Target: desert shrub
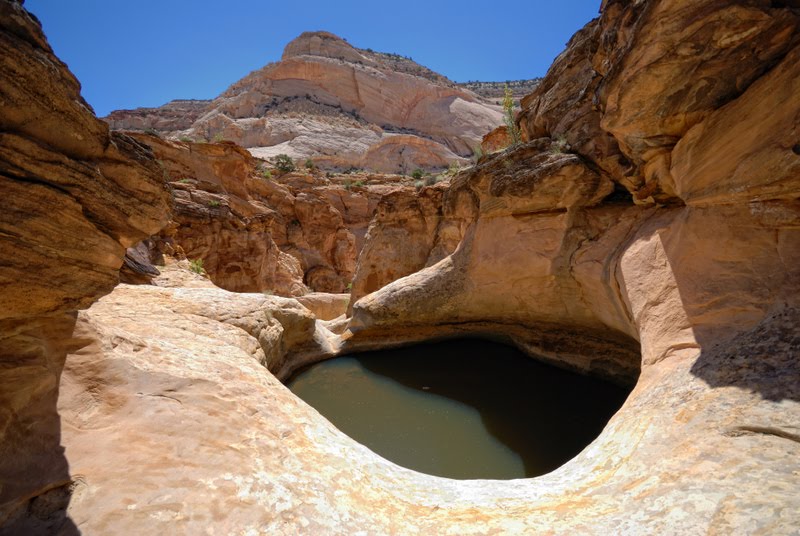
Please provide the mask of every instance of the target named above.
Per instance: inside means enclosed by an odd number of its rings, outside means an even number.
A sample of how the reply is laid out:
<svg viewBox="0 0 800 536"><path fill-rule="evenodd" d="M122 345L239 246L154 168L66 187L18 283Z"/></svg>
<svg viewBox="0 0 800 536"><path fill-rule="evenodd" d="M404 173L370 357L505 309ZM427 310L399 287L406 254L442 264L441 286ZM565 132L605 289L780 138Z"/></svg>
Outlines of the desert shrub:
<svg viewBox="0 0 800 536"><path fill-rule="evenodd" d="M414 169L411 175L414 179L418 180L422 179L425 174L424 170L420 168L415 168L417 169Z"/></svg>
<svg viewBox="0 0 800 536"><path fill-rule="evenodd" d="M278 170L284 173L291 172L295 170L295 165L292 159L288 155L284 154L279 154L274 157L273 163Z"/></svg>
<svg viewBox="0 0 800 536"><path fill-rule="evenodd" d="M189 143L193 141L190 137L185 136L181 136L180 138L179 136L179 141L187 143Z"/></svg>
<svg viewBox="0 0 800 536"><path fill-rule="evenodd" d="M438 183L439 177L435 177L431 175L425 178L424 183L426 186L430 186L435 185L437 181Z"/></svg>
<svg viewBox="0 0 800 536"><path fill-rule="evenodd" d="M312 159L306 159L305 164L304 164L307 169L312 170L315 168L315 165Z"/></svg>
<svg viewBox="0 0 800 536"><path fill-rule="evenodd" d="M222 142L224 139L223 133L219 132L213 137L213 141L216 143Z"/></svg>
<svg viewBox="0 0 800 536"><path fill-rule="evenodd" d="M417 180L414 184L415 188L418 190L419 190L424 186L424 182L421 180Z"/></svg>
<svg viewBox="0 0 800 536"><path fill-rule="evenodd" d="M362 187L364 186L364 182L360 180L358 180L352 185L358 187Z"/></svg>
<svg viewBox="0 0 800 536"><path fill-rule="evenodd" d="M511 147L515 146L520 143L520 131L515 121L513 108L514 108L513 98L511 89L506 84L505 89L505 93L503 101L504 117L504 122L507 128L509 136L511 140Z"/></svg>
<svg viewBox="0 0 800 536"><path fill-rule="evenodd" d="M192 272L202 275L206 273L205 272L202 259L194 259L189 261L189 267Z"/></svg>
<svg viewBox="0 0 800 536"><path fill-rule="evenodd" d="M472 162L476 164L483 156L483 151L481 146L479 145L478 145L473 148Z"/></svg>
<svg viewBox="0 0 800 536"><path fill-rule="evenodd" d="M559 154L567 152L569 148L569 145L567 141L565 136L561 135L552 139L549 149L550 153Z"/></svg>
<svg viewBox="0 0 800 536"><path fill-rule="evenodd" d="M215 208L220 206L220 201L216 200L209 200L207 204L210 207Z"/></svg>

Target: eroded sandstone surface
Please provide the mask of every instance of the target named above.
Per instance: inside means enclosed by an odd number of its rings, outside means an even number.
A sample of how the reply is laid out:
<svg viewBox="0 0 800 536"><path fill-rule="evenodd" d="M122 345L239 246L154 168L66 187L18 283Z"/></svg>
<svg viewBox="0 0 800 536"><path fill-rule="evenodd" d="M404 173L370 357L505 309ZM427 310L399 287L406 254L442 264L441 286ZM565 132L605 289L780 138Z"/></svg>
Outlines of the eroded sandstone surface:
<svg viewBox="0 0 800 536"><path fill-rule="evenodd" d="M312 158L317 165L327 169L361 168L376 172L408 174L416 168L441 169L454 162L465 162L487 131L502 123L500 107L495 103L402 56L355 48L343 39L328 32L306 32L287 44L281 59L249 74L211 101L175 101L157 109L122 110L113 112L106 119L114 129L154 129L174 137L211 140L220 137L248 148L255 156L266 158L284 153L301 160ZM483 93L494 95L497 84L486 83L480 86ZM532 87L533 81L516 81L515 88Z"/></svg>
<svg viewBox="0 0 800 536"><path fill-rule="evenodd" d="M150 147L174 193L175 209L172 223L151 240L150 255L152 260L162 254L187 258L201 264L217 286L236 292L266 292L286 296L301 296L311 291L341 293L347 290L353 278L368 226L382 196L395 192L405 192L411 196L415 190L411 179L400 176L371 173L343 174L324 173L317 169L284 173L265 162L253 158L246 150L232 143L198 143L173 141L142 133L130 133L136 139Z"/></svg>
<svg viewBox="0 0 800 536"><path fill-rule="evenodd" d="M149 148L124 134L110 133L106 124L96 118L80 94L80 84L61 61L55 57L36 20L16 2L0 2L0 149L0 183L5 205L0 214L0 428L0 527L21 511L36 507L35 499L48 491L58 496L71 481L61 445L59 417L55 410L60 376L78 309L85 308L115 287L126 248L161 229L169 217L171 197Z"/></svg>
<svg viewBox="0 0 800 536"><path fill-rule="evenodd" d="M93 170L118 186L95 191L86 175L59 184L60 206L74 207L74 218L43 212L29 195L17 213L42 216L5 221L3 238L20 252L52 252L43 279L20 264L1 265L12 316L3 323L2 448L11 455L0 458L0 525L13 532L287 534L794 534L800 526L800 218L798 64L800 6L792 2L603 1L601 17L579 31L532 94L523 101L523 144L485 157L447 182L378 198L355 274L351 318L331 318L345 303L310 297L306 307L295 299L231 292L188 270L188 262L168 263L149 285L121 285L76 315L110 289L127 247L164 226L169 213L162 169L149 148L131 138L106 133L77 97L77 84L48 48L35 21L15 2L2 1L3 44L18 65L53 66L41 79L58 75L71 83L52 84L67 97L48 102L80 136L45 142L46 160ZM636 385L630 397L597 439L572 461L543 477L510 481L453 481L398 468L345 436L278 382L298 367L334 355L466 333L500 338L562 366ZM3 175L21 191L53 184L64 172L34 174L41 162L16 149L3 154ZM1 113L4 129L30 142L48 133L10 107ZM238 188L194 171L182 196L200 199ZM229 165L239 150L225 144L196 151L204 166ZM80 259L92 260L86 271L70 269L71 236L108 244L106 250L86 241ZM134 147L103 168L107 152L91 153L83 144L99 139L102 147ZM42 243L25 242L23 220L51 231ZM8 102L29 106L6 75L1 89ZM57 381L66 358L56 411ZM5 132L0 147L16 139Z"/></svg>

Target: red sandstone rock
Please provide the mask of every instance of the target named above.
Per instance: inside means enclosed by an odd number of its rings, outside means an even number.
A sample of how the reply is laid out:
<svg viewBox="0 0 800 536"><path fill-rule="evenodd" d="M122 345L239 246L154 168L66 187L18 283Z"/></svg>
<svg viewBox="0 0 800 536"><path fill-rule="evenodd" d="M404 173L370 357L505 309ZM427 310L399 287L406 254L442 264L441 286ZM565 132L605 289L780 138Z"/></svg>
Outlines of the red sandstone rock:
<svg viewBox="0 0 800 536"><path fill-rule="evenodd" d="M164 226L170 217L171 202L169 192L150 149L124 134L109 133L107 125L96 118L80 95L80 85L64 64L55 57L42 32L39 23L16 2L2 1L0 5L0 186L5 204L0 214L0 422L0 527L29 514L32 507L40 517L31 525L22 525L20 532L31 530L45 533L63 528L66 487L71 481L61 447L59 420L55 408L60 372L67 352L80 346L80 342L71 339L77 309L85 308L115 287L126 249ZM47 493L37 504L36 498Z"/></svg>

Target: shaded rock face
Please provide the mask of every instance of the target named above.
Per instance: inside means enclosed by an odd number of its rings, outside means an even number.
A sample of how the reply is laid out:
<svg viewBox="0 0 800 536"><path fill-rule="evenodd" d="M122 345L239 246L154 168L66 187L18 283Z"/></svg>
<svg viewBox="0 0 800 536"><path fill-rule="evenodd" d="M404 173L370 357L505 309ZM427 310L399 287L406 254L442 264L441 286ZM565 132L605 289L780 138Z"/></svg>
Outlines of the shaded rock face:
<svg viewBox="0 0 800 536"><path fill-rule="evenodd" d="M152 148L174 192L176 205L173 225L161 232L155 251L203 261L203 268L218 286L234 292L267 292L287 296L300 296L311 290L322 292L344 292L354 277L357 256L363 244L367 226L381 196L390 191L413 191L412 187L393 177L373 175L344 176L329 178L317 172L280 174L265 178L255 159L245 150L231 143L193 143L175 142L144 134L131 134Z"/></svg>
<svg viewBox="0 0 800 536"><path fill-rule="evenodd" d="M335 35L325 32L306 32L288 44L280 62L268 65L237 82L198 112L201 102L175 101L161 108L113 112L107 119L114 128L127 129L154 128L171 135L210 139L220 136L251 149L254 155L264 158L284 153L298 159L313 158L318 165L330 169L362 168L385 173L409 173L416 168L441 169L472 154L484 134L502 122L499 107L428 69L400 56L357 49Z"/></svg>
<svg viewBox="0 0 800 536"><path fill-rule="evenodd" d="M63 522L64 490L72 481L60 446L59 418L55 411L60 372L70 345L76 312L114 289L127 247L158 231L170 218L171 197L150 149L124 134L109 133L107 125L97 119L81 96L79 83L48 46L38 21L15 2L0 1L0 102L0 181L5 200L0 219L0 289L3 304L0 313L0 527L26 510L37 515L38 530L46 532Z"/></svg>

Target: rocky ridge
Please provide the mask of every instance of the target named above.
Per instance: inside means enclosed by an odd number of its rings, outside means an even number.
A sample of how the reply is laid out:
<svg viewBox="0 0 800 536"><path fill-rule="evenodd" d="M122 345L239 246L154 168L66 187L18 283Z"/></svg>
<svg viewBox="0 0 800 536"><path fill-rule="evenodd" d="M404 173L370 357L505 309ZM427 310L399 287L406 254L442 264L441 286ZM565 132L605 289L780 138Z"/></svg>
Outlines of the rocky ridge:
<svg viewBox="0 0 800 536"><path fill-rule="evenodd" d="M209 140L224 138L247 148L256 156L264 158L283 153L302 160L310 157L319 166L329 169L361 168L378 172L408 174L416 168L441 169L470 156L484 134L502 122L499 106L402 56L354 48L344 40L327 32L306 32L287 45L281 60L248 75L207 104L202 101L174 101L161 108L113 112L106 119L114 129L155 129L170 137Z"/></svg>
<svg viewBox="0 0 800 536"><path fill-rule="evenodd" d="M474 92L484 98L492 100L496 104L500 105L505 95L506 88L510 89L514 100L517 101L531 93L541 81L541 77L532 79L518 80L511 80L503 82L471 81L458 83L458 85Z"/></svg>

